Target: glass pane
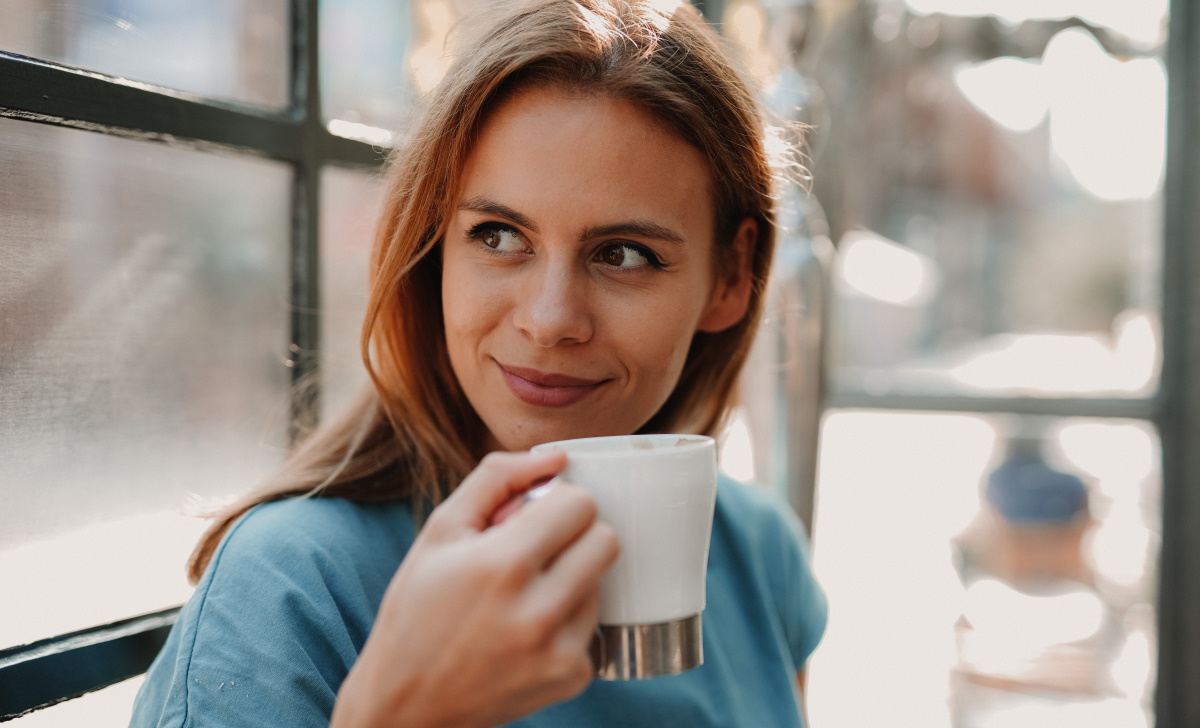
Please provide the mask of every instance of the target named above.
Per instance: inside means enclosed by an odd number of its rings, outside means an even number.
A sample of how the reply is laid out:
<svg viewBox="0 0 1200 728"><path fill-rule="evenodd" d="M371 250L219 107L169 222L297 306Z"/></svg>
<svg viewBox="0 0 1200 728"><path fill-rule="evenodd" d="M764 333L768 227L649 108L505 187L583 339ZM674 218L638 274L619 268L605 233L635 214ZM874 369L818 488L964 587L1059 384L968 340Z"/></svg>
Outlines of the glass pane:
<svg viewBox="0 0 1200 728"><path fill-rule="evenodd" d="M360 353L360 334L366 306L370 250L382 200L382 179L377 175L328 166L322 173L322 204L320 242L322 308L321 345L322 413L335 413L367 380Z"/></svg>
<svg viewBox="0 0 1200 728"><path fill-rule="evenodd" d="M0 5L0 49L122 77L219 98L282 107L288 103L289 31L287 0L188 0L182 3L151 0L4 0Z"/></svg>
<svg viewBox="0 0 1200 728"><path fill-rule="evenodd" d="M413 43L414 4L421 8L422 28L440 29L439 44L455 15L450 0L350 0L320 3L320 37L323 110L333 132L383 145L390 143L392 134L401 128L416 92L409 56ZM433 46L427 41L421 45L427 55L433 52Z"/></svg>
<svg viewBox="0 0 1200 728"><path fill-rule="evenodd" d="M1165 149L1166 76L1163 60L1167 0L1133 3L910 0L906 3L857 3L831 22L814 72L829 106L830 121L814 156L814 193L827 209L837 246L829 353L834 386L874 393L953 393L977 395L1151 396L1157 388L1159 349L1161 194Z"/></svg>
<svg viewBox="0 0 1200 728"><path fill-rule="evenodd" d="M243 490L282 459L288 413L288 236L290 171L286 165L262 160L215 155L47 126L0 119L0 204L6 222L0 228L0 463L0 494L0 582L21 599L0 599L0 647L165 607L186 596L181 567L202 523L179 513L188 498L224 496Z"/></svg>
<svg viewBox="0 0 1200 728"><path fill-rule="evenodd" d="M1159 440L1150 425L1137 421L1033 418L901 412L832 411L824 419L814 541L814 568L830 599L830 624L809 672L809 708L814 725L890 725L900 705L907 723L932 728L1027 728L1031 726L1150 727L1156 650L1155 600L1160 524Z"/></svg>

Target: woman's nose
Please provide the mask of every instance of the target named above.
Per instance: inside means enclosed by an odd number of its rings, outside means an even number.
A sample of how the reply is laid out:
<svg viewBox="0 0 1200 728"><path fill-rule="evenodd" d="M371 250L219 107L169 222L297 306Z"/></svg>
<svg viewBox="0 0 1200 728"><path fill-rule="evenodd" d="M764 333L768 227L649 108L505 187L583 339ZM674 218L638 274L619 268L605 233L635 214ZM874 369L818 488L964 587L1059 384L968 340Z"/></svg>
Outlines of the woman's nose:
<svg viewBox="0 0 1200 728"><path fill-rule="evenodd" d="M535 344L541 347L551 347L566 344L586 342L592 337L593 323L587 300L586 281L578 274L565 265L545 264L532 271L524 282L514 314L514 324Z"/></svg>

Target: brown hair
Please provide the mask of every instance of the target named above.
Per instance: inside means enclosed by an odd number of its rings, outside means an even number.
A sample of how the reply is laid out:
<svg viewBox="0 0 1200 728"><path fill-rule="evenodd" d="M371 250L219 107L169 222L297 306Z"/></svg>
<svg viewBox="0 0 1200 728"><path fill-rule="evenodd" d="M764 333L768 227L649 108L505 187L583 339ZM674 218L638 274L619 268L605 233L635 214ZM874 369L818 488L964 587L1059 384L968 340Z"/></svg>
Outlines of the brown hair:
<svg viewBox="0 0 1200 728"><path fill-rule="evenodd" d="M717 265L726 263L737 226L746 218L757 220L758 237L750 265L754 283L748 313L738 324L718 333L696 333L678 384L664 405L639 431L715 434L731 404L737 375L750 349L759 318L774 243L773 166L765 145L763 119L752 95L731 64L716 34L690 5L653 0L540 0L507 5L500 18L487 18L428 99L425 114L409 141L393 155L385 203L372 254L369 304L362 334L363 357L372 382L348 410L307 437L275 476L219 514L194 551L187 567L190 579L199 580L221 538L235 520L256 504L298 495L342 496L360 501L409 497L435 504L469 473L481 456L484 426L468 403L451 370L443 331L438 245L455 204L460 171L487 112L519 89L548 84L573 92L621 98L637 104L705 155L713 178Z"/></svg>

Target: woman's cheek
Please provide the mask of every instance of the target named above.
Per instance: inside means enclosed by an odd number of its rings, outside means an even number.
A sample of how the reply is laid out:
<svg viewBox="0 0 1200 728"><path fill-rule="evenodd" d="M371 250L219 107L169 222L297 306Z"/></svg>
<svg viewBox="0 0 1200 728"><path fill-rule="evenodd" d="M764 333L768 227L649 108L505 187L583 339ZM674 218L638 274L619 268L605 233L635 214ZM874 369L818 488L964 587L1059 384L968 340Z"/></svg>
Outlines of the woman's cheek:
<svg viewBox="0 0 1200 728"><path fill-rule="evenodd" d="M682 308L665 305L650 313L646 313L631 320L631 325L627 326L629 347L637 352L636 356L644 365L663 372L674 372L681 369L695 332L694 323Z"/></svg>

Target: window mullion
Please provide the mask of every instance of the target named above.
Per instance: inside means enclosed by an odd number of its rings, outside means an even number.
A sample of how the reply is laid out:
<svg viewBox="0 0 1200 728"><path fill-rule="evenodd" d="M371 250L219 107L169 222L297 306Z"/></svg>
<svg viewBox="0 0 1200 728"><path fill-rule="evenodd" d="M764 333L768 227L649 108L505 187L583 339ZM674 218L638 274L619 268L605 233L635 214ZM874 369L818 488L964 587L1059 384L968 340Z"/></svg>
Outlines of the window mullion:
<svg viewBox="0 0 1200 728"><path fill-rule="evenodd" d="M1200 675L1200 488L1200 393L1200 381L1194 376L1200 365L1200 291L1195 284L1200 278L1200 207L1195 204L1200 191L1200 148L1193 143L1200 133L1200 104L1194 92L1200 82L1200 13L1194 3L1171 2L1168 55L1168 131L1164 195L1163 360L1162 385L1163 414L1159 420L1163 452L1162 533L1159 603L1159 649L1155 723L1161 728L1180 728L1200 725L1200 692L1195 690L1196 675Z"/></svg>
<svg viewBox="0 0 1200 728"><path fill-rule="evenodd" d="M321 151L323 136L327 134L323 122L320 97L318 0L293 0L291 8L292 45L291 77L292 113L302 128L301 153L294 162L292 227L291 286L291 326L292 338L290 362L294 388L290 434L292 441L315 425L320 403L320 384L315 375L320 357L320 331L319 248Z"/></svg>
<svg viewBox="0 0 1200 728"><path fill-rule="evenodd" d="M1157 418L1162 406L1161 398L1026 397L1022 396L990 396L959 394L945 394L873 393L853 388L834 388L826 394L824 407L828 409L865 409L1019 414L1064 417L1091 417L1153 420Z"/></svg>

